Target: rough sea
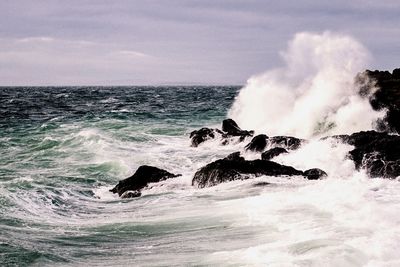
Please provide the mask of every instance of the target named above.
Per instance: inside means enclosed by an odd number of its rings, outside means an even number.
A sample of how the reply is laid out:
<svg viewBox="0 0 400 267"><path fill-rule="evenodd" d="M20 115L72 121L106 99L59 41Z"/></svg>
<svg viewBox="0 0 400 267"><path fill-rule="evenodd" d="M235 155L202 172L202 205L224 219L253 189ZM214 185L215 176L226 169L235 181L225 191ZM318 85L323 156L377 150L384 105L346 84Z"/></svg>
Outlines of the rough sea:
<svg viewBox="0 0 400 267"><path fill-rule="evenodd" d="M329 175L326 180L308 181L301 177L264 177L227 183L210 188L198 189L191 186L191 180L196 170L208 163L240 150L246 158L258 158L259 154L243 151L244 143L234 143L224 146L217 140L208 141L196 148L190 146L189 132L204 127L220 127L241 88L232 86L210 87L193 86L171 87L0 87L0 266L400 266L400 230L400 187L398 181L368 178L363 171L355 171L353 162L345 158L350 146L330 141L312 140L297 151L277 157L275 161L302 169L316 167L324 169ZM140 198L122 199L108 191L120 180L132 175L139 166L145 164L158 167L183 176L152 185L143 191Z"/></svg>

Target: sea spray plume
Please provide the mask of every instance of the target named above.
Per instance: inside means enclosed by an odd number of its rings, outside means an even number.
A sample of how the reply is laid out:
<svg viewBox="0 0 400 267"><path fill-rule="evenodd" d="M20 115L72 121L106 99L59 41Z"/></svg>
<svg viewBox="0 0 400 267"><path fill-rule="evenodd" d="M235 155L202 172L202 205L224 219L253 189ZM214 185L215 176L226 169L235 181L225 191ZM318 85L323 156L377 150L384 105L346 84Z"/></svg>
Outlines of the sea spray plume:
<svg viewBox="0 0 400 267"><path fill-rule="evenodd" d="M249 79L246 86L241 90L227 116L235 119L242 127L254 129L258 132L270 135L290 135L305 138L323 134L339 134L372 129L375 121L383 116L383 112L373 111L366 97L360 96L359 89L354 82L356 74L365 67L369 57L368 51L359 43L351 37L327 32L316 34L304 32L296 34L289 44L286 52L281 53L285 63L284 67L268 71L263 74L254 76Z"/></svg>

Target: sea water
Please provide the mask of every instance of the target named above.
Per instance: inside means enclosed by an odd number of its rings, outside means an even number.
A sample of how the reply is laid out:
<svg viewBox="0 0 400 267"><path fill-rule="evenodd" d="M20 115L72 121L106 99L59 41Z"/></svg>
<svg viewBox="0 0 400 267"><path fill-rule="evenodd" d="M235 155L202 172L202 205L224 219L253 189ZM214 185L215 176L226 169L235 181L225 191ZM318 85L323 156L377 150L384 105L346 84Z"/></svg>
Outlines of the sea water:
<svg viewBox="0 0 400 267"><path fill-rule="evenodd" d="M232 143L223 147L218 139L207 142L196 148L190 146L189 132L202 126L219 127L240 88L232 86L219 87L82 87L0 88L0 261L2 265L97 266L117 265L146 266L346 266L395 266L400 264L400 219L398 212L400 205L399 185L397 181L378 179L368 179L363 171L356 171L352 162L345 157L351 147L332 140L320 141L316 139L290 154L278 156L275 161L302 169L317 167L324 169L329 175L325 180L309 181L299 177L261 177L249 180L226 183L210 188L198 189L191 186L191 180L195 171L206 164L236 151L241 151L246 158L258 158L259 154L243 151L244 143ZM143 191L142 198L122 199L108 191L120 180L132 175L137 168L144 164L156 166L183 176L152 185Z"/></svg>

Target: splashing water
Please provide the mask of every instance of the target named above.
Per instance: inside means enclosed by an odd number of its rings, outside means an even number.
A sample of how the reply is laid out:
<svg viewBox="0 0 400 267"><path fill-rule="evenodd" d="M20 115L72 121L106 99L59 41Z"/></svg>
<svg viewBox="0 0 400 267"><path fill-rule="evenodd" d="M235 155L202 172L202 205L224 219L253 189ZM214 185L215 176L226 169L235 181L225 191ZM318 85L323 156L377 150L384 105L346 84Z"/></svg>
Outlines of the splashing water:
<svg viewBox="0 0 400 267"><path fill-rule="evenodd" d="M271 135L280 135L284 134L307 138L323 134L343 134L363 130L372 129L376 120L385 114L372 110L367 97L360 96L358 87L354 82L355 75L364 69L369 58L369 53L363 46L351 37L326 32L322 34L305 33L297 33L289 45L287 51L281 54L285 63L284 67L268 71L263 74L254 76L249 79L246 86L241 90L228 114L245 128L251 129Z"/></svg>
<svg viewBox="0 0 400 267"><path fill-rule="evenodd" d="M352 38L327 33L320 35L304 33L296 35L284 57L287 66L252 78L233 103L238 87L186 87L0 88L0 218L0 266L11 266L281 266L400 266L400 219L397 213L400 207L399 182L394 180L370 179L361 171L356 170L353 162L345 157L352 147L331 139L313 139L295 151L275 157L274 161L303 170L317 167L329 173L325 180L309 181L299 177L278 177L264 176L243 181L235 181L204 189L193 188L190 181L197 170L208 163L239 150L246 159L260 158L260 154L243 150L245 142L220 146L220 140L210 140L196 148L190 147L189 132L203 126L217 127L224 118L229 107L233 105L229 112L242 128L264 131L268 134L290 134L305 137L326 133L339 133L371 128L373 121L381 115L370 110L367 100L359 96L353 84L354 75L365 63L369 53ZM108 191L120 180L129 176L142 164L159 167L183 176L152 185L144 190L142 197L135 199L122 199Z"/></svg>

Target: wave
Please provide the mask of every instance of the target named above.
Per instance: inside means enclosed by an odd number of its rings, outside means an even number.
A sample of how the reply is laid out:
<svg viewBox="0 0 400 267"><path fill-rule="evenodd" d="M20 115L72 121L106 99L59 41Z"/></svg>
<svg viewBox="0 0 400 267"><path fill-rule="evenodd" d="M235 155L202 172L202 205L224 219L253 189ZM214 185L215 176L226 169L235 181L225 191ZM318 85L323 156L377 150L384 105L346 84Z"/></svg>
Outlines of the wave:
<svg viewBox="0 0 400 267"><path fill-rule="evenodd" d="M229 112L228 116L236 120L242 127L271 135L278 135L287 134L305 138L327 134L344 134L373 128L376 121L384 116L384 112L373 111L368 101L368 95L361 96L359 87L354 81L357 73L365 68L370 56L366 48L352 37L326 32L319 34L303 32L295 35L289 43L287 51L281 53L285 64L280 68L270 70L262 74L251 77L244 88L242 88Z"/></svg>

